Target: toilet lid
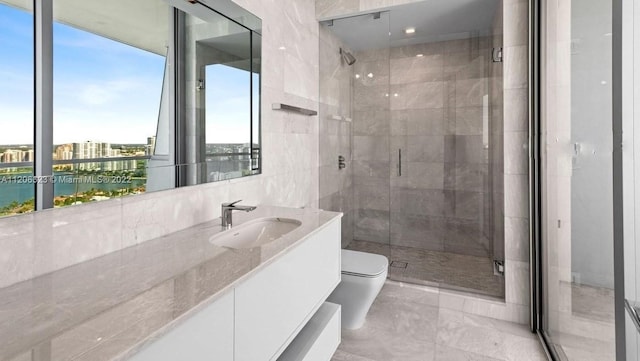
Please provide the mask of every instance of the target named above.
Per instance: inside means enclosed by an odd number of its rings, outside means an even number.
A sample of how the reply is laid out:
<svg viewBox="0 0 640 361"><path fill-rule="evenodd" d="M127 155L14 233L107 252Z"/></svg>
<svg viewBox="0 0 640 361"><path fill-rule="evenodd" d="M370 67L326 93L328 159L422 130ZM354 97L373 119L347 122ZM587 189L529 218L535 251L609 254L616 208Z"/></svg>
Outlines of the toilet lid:
<svg viewBox="0 0 640 361"><path fill-rule="evenodd" d="M359 275L367 277L373 277L379 275L387 270L388 264L388 260L385 256L369 253L347 250L342 250L342 273L349 274Z"/></svg>

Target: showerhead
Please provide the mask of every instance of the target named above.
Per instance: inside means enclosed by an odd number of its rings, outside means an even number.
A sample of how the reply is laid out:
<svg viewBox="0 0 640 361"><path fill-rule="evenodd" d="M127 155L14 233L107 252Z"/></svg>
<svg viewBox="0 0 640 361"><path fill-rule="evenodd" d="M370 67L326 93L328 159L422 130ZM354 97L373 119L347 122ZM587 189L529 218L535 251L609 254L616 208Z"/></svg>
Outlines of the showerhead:
<svg viewBox="0 0 640 361"><path fill-rule="evenodd" d="M353 65L356 61L356 58L349 52L340 48L340 53L342 57L342 58L349 66Z"/></svg>

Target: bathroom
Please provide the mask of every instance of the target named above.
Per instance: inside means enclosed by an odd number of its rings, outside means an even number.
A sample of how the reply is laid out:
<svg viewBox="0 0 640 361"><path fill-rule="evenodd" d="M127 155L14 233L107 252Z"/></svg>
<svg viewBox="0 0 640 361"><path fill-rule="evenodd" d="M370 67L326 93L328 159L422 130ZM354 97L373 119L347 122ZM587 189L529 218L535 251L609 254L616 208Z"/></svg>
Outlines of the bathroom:
<svg viewBox="0 0 640 361"><path fill-rule="evenodd" d="M0 360L323 360L636 360L639 340L634 317L637 283L634 229L635 149L619 152L620 136L633 145L634 79L624 75L635 67L633 22L640 16L632 1L510 0L307 0L285 1L209 0L80 1L0 0L0 43L7 52L0 61L0 273ZM252 245L227 237L260 228L267 234ZM358 285L376 283L366 296L350 291L337 296L353 275ZM370 299L356 325L347 322L352 302ZM100 184L104 180L129 182L127 187Z"/></svg>

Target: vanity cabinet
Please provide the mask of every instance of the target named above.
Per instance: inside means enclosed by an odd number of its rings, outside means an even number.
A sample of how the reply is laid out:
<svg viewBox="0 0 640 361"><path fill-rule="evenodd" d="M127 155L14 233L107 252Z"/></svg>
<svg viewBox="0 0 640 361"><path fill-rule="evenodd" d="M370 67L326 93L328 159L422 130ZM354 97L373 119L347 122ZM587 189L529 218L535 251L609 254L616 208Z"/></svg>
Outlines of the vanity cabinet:
<svg viewBox="0 0 640 361"><path fill-rule="evenodd" d="M237 287L235 297L236 313L235 336L235 361L250 361L271 360L277 358L329 295L340 280L340 224L338 220L319 230L307 240Z"/></svg>
<svg viewBox="0 0 640 361"><path fill-rule="evenodd" d="M183 322L133 356L130 360L135 361L170 361L185 360L196 361L203 360L234 361L233 347L234 333L234 299L232 290L193 316Z"/></svg>
<svg viewBox="0 0 640 361"><path fill-rule="evenodd" d="M195 314L143 349L130 359L136 361L172 361L181 360L198 361L202 360L221 361L263 361L276 360L294 340L298 334L303 335L296 340L314 346L312 354L330 356L326 357L328 361L339 343L340 321L339 306L322 305L341 279L340 219L337 218L317 230L306 239L237 285L225 295ZM292 348L299 349L295 342ZM325 327L332 332L324 332Z"/></svg>

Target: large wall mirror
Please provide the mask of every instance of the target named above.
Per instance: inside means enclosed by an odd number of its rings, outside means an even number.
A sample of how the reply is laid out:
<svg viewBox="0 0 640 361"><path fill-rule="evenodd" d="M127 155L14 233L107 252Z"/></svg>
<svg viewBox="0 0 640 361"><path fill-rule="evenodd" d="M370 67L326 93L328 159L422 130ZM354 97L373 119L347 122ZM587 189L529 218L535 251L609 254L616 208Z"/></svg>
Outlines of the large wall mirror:
<svg viewBox="0 0 640 361"><path fill-rule="evenodd" d="M0 74L11 76L0 84L0 135L0 217L44 209L112 199L129 195L254 175L261 172L260 112L261 20L229 0L212 0L188 2L181 0L51 0L0 0L0 40L11 57L0 57ZM38 28L44 29L43 42L37 42L33 31ZM40 6L44 17L36 18L33 14ZM36 54L42 54L42 64L37 63Z"/></svg>

